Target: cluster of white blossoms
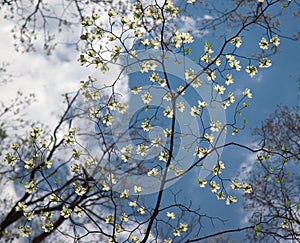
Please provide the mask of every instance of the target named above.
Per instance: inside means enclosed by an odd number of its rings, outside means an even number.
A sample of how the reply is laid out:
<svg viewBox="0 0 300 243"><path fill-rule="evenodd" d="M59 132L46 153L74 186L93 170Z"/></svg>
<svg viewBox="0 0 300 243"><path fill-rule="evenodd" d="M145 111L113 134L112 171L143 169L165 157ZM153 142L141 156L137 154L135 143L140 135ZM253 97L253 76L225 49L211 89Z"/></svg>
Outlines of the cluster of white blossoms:
<svg viewBox="0 0 300 243"><path fill-rule="evenodd" d="M77 130L76 129L70 128L68 134L65 134L63 138L64 144L69 145L71 145L75 143L75 136L77 132Z"/></svg>
<svg viewBox="0 0 300 243"><path fill-rule="evenodd" d="M148 146L143 144L139 144L137 147L136 152L137 154L143 156L144 158L147 154L149 150L149 147Z"/></svg>
<svg viewBox="0 0 300 243"><path fill-rule="evenodd" d="M217 165L215 165L212 169L212 174L214 175L218 175L222 173L222 169L225 169L225 166L223 162L222 161L218 161Z"/></svg>
<svg viewBox="0 0 300 243"><path fill-rule="evenodd" d="M196 117L200 115L201 114L201 110L207 106L207 103L203 101L198 100L198 106L195 106L191 107L190 115L193 117ZM184 104L185 103L181 104L184 105Z"/></svg>
<svg viewBox="0 0 300 243"><path fill-rule="evenodd" d="M151 61L145 61L140 64L140 71L141 73L148 72L150 70L155 71L156 67L157 69L157 63L153 60L149 60Z"/></svg>
<svg viewBox="0 0 300 243"><path fill-rule="evenodd" d="M220 183L222 184L222 188L221 189L221 185L214 180L210 180L209 183L209 187L212 193L215 193L217 199L220 200L225 200L226 204L229 205L235 202L237 202L237 198L235 196L227 195L227 191L226 193L223 183L225 182ZM251 193L252 189L251 185L245 182L241 183L237 182L238 181L233 180L230 185L230 187L234 190L238 190L243 189L244 193ZM215 176L219 176L222 172L223 169L225 169L225 165L223 162L219 160L215 166L213 166L212 170L212 174L215 178ZM197 178L197 182L200 188L205 188L205 187L208 182L206 179L201 179Z"/></svg>
<svg viewBox="0 0 300 243"><path fill-rule="evenodd" d="M42 229L47 233L51 232L53 229L53 224L51 220L53 218L54 214L50 212L43 212L39 214L39 215L43 223L42 224ZM32 221L34 217L35 213L34 210L30 210L25 203L19 202L18 203L15 209L17 211L22 211L24 216L28 221ZM79 217L81 217L83 213L81 208L75 205L74 210L73 210L65 206L63 206L62 211L61 209L60 215L65 218L66 218L70 217L72 213L73 213ZM24 225L26 226L19 226L20 234L24 237L29 237L31 232L31 228L32 227Z"/></svg>
<svg viewBox="0 0 300 243"><path fill-rule="evenodd" d="M240 47L242 44L242 40L240 36L238 36L234 37L231 41L231 44L235 46L236 48L240 48Z"/></svg>
<svg viewBox="0 0 300 243"><path fill-rule="evenodd" d="M73 183L73 188L76 194L80 196L81 196L87 193L87 189L78 183Z"/></svg>
<svg viewBox="0 0 300 243"><path fill-rule="evenodd" d="M211 54L215 53L214 52L214 50L212 48L212 44L210 44L207 42L205 42L204 49L204 53L200 58L201 61L205 63L209 63L211 62L218 67L219 66L221 65L221 61L220 58L216 57L211 57Z"/></svg>
<svg viewBox="0 0 300 243"><path fill-rule="evenodd" d="M156 168L151 168L153 169L149 170L147 174L149 175L147 176L157 176L158 174L158 169Z"/></svg>
<svg viewBox="0 0 300 243"><path fill-rule="evenodd" d="M174 30L173 33L173 43L175 47L176 48L180 48L182 44L189 44L194 42L194 40L191 34L187 32L179 32L178 30Z"/></svg>
<svg viewBox="0 0 300 243"><path fill-rule="evenodd" d="M122 153L121 159L125 162L129 162L127 161L131 158L129 157L132 157L132 145L130 144L126 146L121 149L121 153Z"/></svg>
<svg viewBox="0 0 300 243"><path fill-rule="evenodd" d="M225 56L226 60L230 67L234 70L239 71L241 70L240 61L235 59L235 56L234 56L230 54L226 54Z"/></svg>
<svg viewBox="0 0 300 243"><path fill-rule="evenodd" d="M170 89L171 84L157 70L160 63L156 58L137 59L135 46L139 46L144 50L162 50L162 43L167 43L167 38L162 41L165 36L155 36L155 31L151 32L151 27L146 31L144 23L157 27L162 25L168 16L176 17L180 11L171 0L165 0L163 6L147 3L144 7L142 1L134 2L130 15L122 16L113 9L106 11L110 24L109 28L100 27L100 16L94 12L89 16L84 16L82 24L87 31L80 38L88 43L88 47L79 57L77 62L81 65L91 65L105 73L109 70L109 64L117 63L122 55L127 55L138 63L140 75L147 75L153 87L164 90L164 94L161 98L162 103L172 101L172 105L166 105L163 111L163 116L170 119L175 119L174 115L177 111L184 112L187 108L190 116L196 119L203 114L203 110L209 105L204 101L198 100L198 104L189 107L183 100L177 101L177 97L187 96L189 84L194 88L199 88L202 82L193 68L185 67L184 72L184 81L186 86L173 87L175 91ZM220 105L225 109L235 102L236 98L233 92L229 92L230 86L235 83L232 72L241 71L243 66L245 71L252 79L260 69L270 67L272 63L267 54L261 56L259 60L251 60L244 66L244 60L236 53L243 45L242 36L235 36L229 40L231 52L224 49L224 53L220 53L215 56L212 44L205 42L199 58L209 81L213 92L223 97ZM101 121L109 129L117 119L114 117L115 111L125 115L128 106L111 97L100 104L103 97L101 89L96 88L97 79L89 77L87 81L80 81L80 88L83 100L92 106L88 106L88 116L93 120ZM147 145L143 143L139 144L135 148L130 144L126 145L116 154L124 162L130 165L130 159L138 155L145 159L149 152L151 147L159 147L156 157L158 165L148 169L147 176L161 180L161 172L164 165L168 165L168 171L173 170L176 177L186 173L174 163L169 148L164 147L160 137L156 137ZM218 200L225 200L227 205L237 201L236 197L228 194L224 187L223 182L217 181L225 168L225 163L220 160L210 169L211 176L209 180L196 179L200 188L208 187ZM92 156L83 159L83 152L73 147L77 144L76 135L77 131L71 128L63 137L63 147L72 149L72 159L77 161L70 165L71 176L79 177L83 166L89 167L97 163ZM211 153L216 134L226 129L225 124L212 119L203 134L197 136L201 142L195 146L193 155L200 161ZM14 151L5 154L4 161L8 166L14 166L19 160L27 172L40 167L50 169L53 161L44 161L38 154L34 154L21 160L18 151L22 145L13 143L10 148ZM47 233L53 230L54 214L46 211L38 214L31 208L20 201L14 210L21 211L27 221L32 221L36 217L40 217L42 230ZM132 188L123 190L119 195L120 199L128 200L128 206L141 216L150 212L140 204L139 197L143 190L142 186L135 184ZM175 52L179 52L194 42L194 36L189 32L172 29L169 34L169 48ZM105 223L110 224L115 224L114 231L120 234L123 230L123 224L130 221L131 214L122 211L116 215L110 214L105 217ZM48 148L53 141L53 137L48 140L39 141L42 133L42 128L33 126L29 134L29 140L41 150ZM277 34L269 37L262 37L257 46L263 54L279 46L280 40ZM133 86L130 91L135 95L139 95L144 105L148 108L155 96L151 93L151 89L145 90L140 86ZM58 215L66 219L74 215L80 218L83 214L83 210L78 206L74 207L63 203ZM111 172L106 175L100 171L105 176L101 184L102 190L106 192L112 190L117 183L116 175ZM30 194L36 193L39 189L39 181L35 178L25 179L22 183L23 189ZM74 181L70 186L77 196L87 196L90 188L81 182ZM247 183L234 180L229 183L232 190L241 190L245 193L252 193L252 187ZM63 202L64 197L56 192L49 194L47 203L56 205ZM184 232L188 231L188 224L180 221L179 226L174 228L173 236L179 237ZM152 128L151 119L147 117L140 123L139 130L145 132L150 132ZM20 234L25 237L29 237L31 233L31 226L19 226ZM174 131L170 128L163 128L163 133L166 138L172 138L179 131ZM170 221L180 218L174 212L168 211L165 216ZM253 98L250 88L245 88L242 93L244 98ZM129 238L134 242L138 242L139 238L132 234ZM288 222L283 220L281 227L285 228L289 227ZM137 195L136 199L129 196L132 191ZM187 0L186 3L193 4L197 0ZM240 129L234 128L232 135L237 133ZM172 239L165 239L164 243L171 243ZM115 26L121 27L122 33ZM262 4L264 0L257 0ZM248 105L244 103L244 108ZM114 243L114 239L109 239ZM225 70L223 74L221 70Z"/></svg>
<svg viewBox="0 0 300 243"><path fill-rule="evenodd" d="M188 229L188 224L184 222L185 223L180 223L178 228L174 229L173 234L175 236L179 236L177 237L181 236L182 231L183 232L186 232Z"/></svg>
<svg viewBox="0 0 300 243"><path fill-rule="evenodd" d="M150 92L148 91L147 91L142 94L144 95L141 95L141 98L145 105L146 103L148 105L152 100L152 96Z"/></svg>
<svg viewBox="0 0 300 243"><path fill-rule="evenodd" d="M37 191L36 182L37 180L35 179L30 180L27 184L25 184L24 188L25 186L25 191L28 193L32 194L33 193L36 191Z"/></svg>
<svg viewBox="0 0 300 243"><path fill-rule="evenodd" d="M210 151L208 148L204 148L196 146L195 151L193 155L198 157L200 159L207 155Z"/></svg>

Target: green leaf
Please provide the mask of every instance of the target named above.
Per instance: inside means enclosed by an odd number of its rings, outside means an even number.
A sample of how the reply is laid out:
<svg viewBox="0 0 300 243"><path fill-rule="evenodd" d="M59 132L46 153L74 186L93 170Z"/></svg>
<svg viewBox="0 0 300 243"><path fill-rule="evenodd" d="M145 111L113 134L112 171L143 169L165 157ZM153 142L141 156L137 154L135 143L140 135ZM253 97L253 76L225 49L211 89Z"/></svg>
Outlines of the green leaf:
<svg viewBox="0 0 300 243"><path fill-rule="evenodd" d="M296 210L299 211L300 209L300 201L296 206Z"/></svg>
<svg viewBox="0 0 300 243"><path fill-rule="evenodd" d="M258 225L255 225L254 228L255 231L257 236L260 236L261 232L260 233L260 229Z"/></svg>
<svg viewBox="0 0 300 243"><path fill-rule="evenodd" d="M208 40L207 42L206 40L205 45L207 47L212 48L213 46L213 44L209 44Z"/></svg>
<svg viewBox="0 0 300 243"><path fill-rule="evenodd" d="M102 166L100 169L100 173L103 174L105 174L105 170Z"/></svg>
<svg viewBox="0 0 300 243"><path fill-rule="evenodd" d="M281 160L282 164L284 164L288 161L286 159L282 158Z"/></svg>
<svg viewBox="0 0 300 243"><path fill-rule="evenodd" d="M288 5L282 4L281 5L281 9L285 9L287 6Z"/></svg>

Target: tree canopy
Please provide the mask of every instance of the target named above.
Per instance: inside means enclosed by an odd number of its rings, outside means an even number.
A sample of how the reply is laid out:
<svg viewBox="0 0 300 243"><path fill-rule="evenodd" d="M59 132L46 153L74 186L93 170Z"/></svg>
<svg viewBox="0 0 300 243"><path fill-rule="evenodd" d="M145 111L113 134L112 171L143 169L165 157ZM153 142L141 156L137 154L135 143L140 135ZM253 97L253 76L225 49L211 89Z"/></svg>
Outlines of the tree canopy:
<svg viewBox="0 0 300 243"><path fill-rule="evenodd" d="M2 101L0 111L0 149L3 161L0 165L0 183L5 193L5 186L16 193L14 198L1 198L2 211L0 215L0 241L13 242L20 238L33 242L49 241L66 242L198 242L206 240L220 240L241 233L252 242L291 240L299 241L299 202L299 175L295 172L299 165L299 106L292 110L282 106L254 132L262 140L253 146L238 139L248 124L246 113L251 101L255 100L250 83L241 83L242 79L253 79L270 68L279 52L281 43L298 41L297 30L293 33L286 32L280 21L286 17L297 18L299 4L296 0L198 1L194 0L180 1L91 1L87 0L55 1L27 1L5 0L0 6L5 18L13 20L17 26L13 31L17 51L41 51L41 45L49 56L57 45L74 45L78 52L78 68L94 68L86 79L79 82L77 91L64 94L65 108L54 127L47 127L37 121L24 122L20 117L22 107L31 104L35 96L24 97L19 93L15 101ZM229 225L221 216L205 212L204 203L222 203L230 208L240 200L249 212L247 225ZM230 171L231 165L221 153L233 148L236 154L246 151L256 156L255 163L246 177ZM189 187L196 191L191 194L206 195L208 202L189 199ZM12 120L21 122L19 128ZM5 115L11 111L12 118Z"/></svg>

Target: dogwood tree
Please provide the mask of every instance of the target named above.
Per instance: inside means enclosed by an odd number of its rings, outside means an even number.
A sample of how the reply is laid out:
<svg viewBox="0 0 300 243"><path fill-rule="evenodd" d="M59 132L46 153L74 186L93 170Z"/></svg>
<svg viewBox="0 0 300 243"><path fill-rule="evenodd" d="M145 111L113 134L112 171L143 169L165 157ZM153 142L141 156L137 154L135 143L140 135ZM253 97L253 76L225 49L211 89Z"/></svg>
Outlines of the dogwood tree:
<svg viewBox="0 0 300 243"><path fill-rule="evenodd" d="M297 172L299 168L299 134L300 130L299 123L299 107L289 108L285 106L279 106L275 112L265 121L262 127L255 130L255 134L261 138L262 146L267 147L272 153L264 152L257 155L257 165L250 174L253 187L253 193L247 195L245 203L245 208L249 210L250 222L264 222L257 229L257 235L247 235L252 240L264 242L286 240L299 241L300 237L299 232L300 223L299 218L299 212L300 208L299 199L299 176Z"/></svg>
<svg viewBox="0 0 300 243"><path fill-rule="evenodd" d="M226 175L227 162L221 156L223 149L233 146L256 152L274 153L271 148L261 147L254 149L234 141L234 136L245 128L247 121L242 112L249 106L248 101L254 98L250 86L237 93L237 87L242 87L237 77L246 77L250 79L262 70L272 66L272 57L280 46L281 38L278 18L298 3L293 1L231 1L225 4L212 1L189 1L180 2L167 1L134 1L117 7L113 4L105 9L97 7L97 2L92 1L92 11L83 11L79 1L74 2L81 14L83 32L80 37L78 64L82 66L95 68L87 79L80 81L78 92L65 94L66 108L57 125L52 130L44 129L37 124L33 124L28 134L20 140L10 144L10 148L4 152L3 161L9 169L4 177L14 182L17 198L11 202L1 219L1 237L8 241L21 237L28 238L31 242L56 241L143 242L196 242L229 233L249 230L253 234L258 233L261 222L254 222L243 228L238 227L205 235L203 224L219 222L226 223L221 218L207 215L196 202L185 200L181 192L172 189L173 185L187 176L194 176L194 182L200 191L210 190L215 199L223 201L228 207L238 201L235 191L252 195L253 188L249 181L237 177L231 178ZM247 46L248 35L258 31L256 42ZM37 21L33 17L38 13L45 16L38 6L26 22ZM275 152L284 159L286 154ZM209 34L216 35L212 40ZM44 3L40 0L37 6Z"/></svg>

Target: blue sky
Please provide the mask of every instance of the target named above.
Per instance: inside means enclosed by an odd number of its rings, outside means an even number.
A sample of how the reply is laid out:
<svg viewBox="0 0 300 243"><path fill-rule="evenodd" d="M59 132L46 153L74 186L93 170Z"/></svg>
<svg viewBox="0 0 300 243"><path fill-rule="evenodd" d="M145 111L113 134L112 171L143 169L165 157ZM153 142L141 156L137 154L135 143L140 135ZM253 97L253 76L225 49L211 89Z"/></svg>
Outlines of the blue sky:
<svg viewBox="0 0 300 243"><path fill-rule="evenodd" d="M33 92L37 94L38 102L28 109L28 118L44 122L51 127L57 120L57 114L63 110L61 93L77 90L80 79L84 79L95 70L82 68L75 62L79 54L71 48L64 46L59 46L52 56L47 56L41 51L34 53L16 53L13 49L13 41L9 33L12 26L10 22L0 21L0 61L10 62L11 66L8 70L20 77L5 86L1 87L0 94L1 99L11 99L16 91L20 90L25 93ZM250 128L256 127L274 111L278 103L290 106L300 105L297 96L299 92L297 80L299 76L300 53L298 43L288 40L282 39L277 54L271 57L272 66L266 70L261 71L252 79L244 72L236 76L236 80L240 83L235 91L240 92L246 87L250 88L254 97L249 101L250 105L243 113L249 122L248 127L234 138L234 140L252 146L254 139L250 133ZM182 191L182 199L190 200L201 206L202 212L212 216L218 216L229 221L224 225L216 222L215 229L208 223L204 230L205 234L241 225L245 215L240 202L229 206L225 205L224 201L217 201L215 197L209 190L199 188L196 182L197 171L190 173L173 185L171 189L175 191ZM223 151L222 160L227 163L223 175L233 177L243 164L250 164L254 157L245 151L230 148ZM242 47L247 55L253 50L258 48L258 42L261 37L260 32L253 28L249 34L244 34ZM297 31L296 27L300 25L299 17L292 17L282 16L282 34L290 34ZM218 47L218 41L208 35L207 37L197 38L192 46L192 53L202 50L204 41L208 41ZM234 240L236 235L232 235Z"/></svg>
<svg viewBox="0 0 300 243"><path fill-rule="evenodd" d="M249 123L246 129L236 136L233 140L253 146L255 139L251 134L250 128L259 127L264 119L266 119L276 108L278 104L288 105L292 107L300 104L299 96L299 82L298 84L300 65L300 55L298 42L285 39L281 39L281 43L279 47L276 55L271 57L272 65L269 69L259 71L258 75L251 78L244 73L235 77L240 83L240 87L249 87L253 94L253 98L247 102L251 105L246 109L243 112ZM208 193L203 194L203 191L191 186L189 186L191 198L191 200L198 201L201 203L203 211L207 211L214 215L222 215L224 219L229 219L225 226L221 224L217 224L216 229L211 230L214 232L219 230L223 230L235 225L243 225L247 213L241 208L241 202L228 207L221 202L218 202ZM227 166L223 173L230 176L234 176L236 172L244 165L250 168L254 160L255 156L241 149L235 148L228 148L223 151L222 156L222 160L227 162ZM249 30L251 31L242 34L245 55L251 54L251 51L259 48L258 43L262 33L255 27ZM300 25L299 17L293 17L284 15L281 19L282 24L280 28L281 30L280 34L289 36L297 30L295 27ZM236 239L243 236L243 233L237 235L231 234L232 239ZM186 185L193 185L192 179L186 179ZM213 38L207 38L211 43L215 43ZM184 182L179 182L178 189ZM233 139L227 137L229 142ZM197 48L195 44L194 49Z"/></svg>

